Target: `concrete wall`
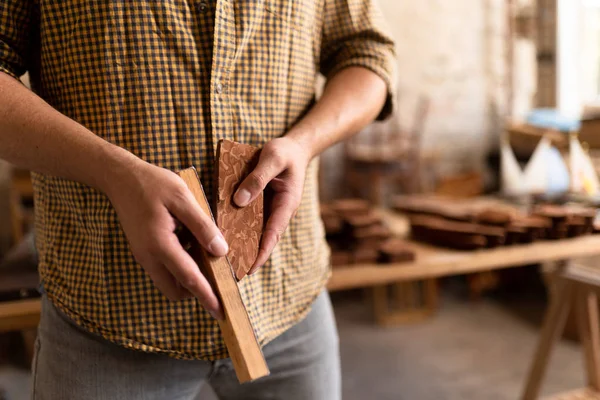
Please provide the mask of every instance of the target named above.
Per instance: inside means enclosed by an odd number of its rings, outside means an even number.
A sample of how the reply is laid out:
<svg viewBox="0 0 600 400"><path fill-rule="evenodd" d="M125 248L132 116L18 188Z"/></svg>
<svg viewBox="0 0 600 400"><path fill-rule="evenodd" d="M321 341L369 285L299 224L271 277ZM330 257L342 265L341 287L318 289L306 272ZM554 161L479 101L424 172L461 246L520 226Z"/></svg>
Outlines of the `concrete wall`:
<svg viewBox="0 0 600 400"><path fill-rule="evenodd" d="M431 110L422 141L424 149L443 149L442 158L449 167L460 169L459 165L478 164L480 156L488 146L490 134L490 125L488 115L488 79L487 62L488 52L486 39L486 2L481 0L457 0L451 1L433 0L409 1L379 0L397 43L399 74L399 110L407 122L412 115L410 108L416 97L424 94L431 99Z"/></svg>
<svg viewBox="0 0 600 400"><path fill-rule="evenodd" d="M496 147L503 120L508 111L506 103L508 84L510 77L507 73L506 58L507 51L505 38L507 29L506 0L422 0L416 1L378 0L397 44L399 83L399 121L404 128L411 128L416 100L424 94L432 101L422 140L422 153L438 153L439 161L433 172L438 176L482 168L488 150ZM515 86L513 115L523 114L531 107L535 78L534 48L527 39L515 44L515 68L512 78ZM323 196L329 198L340 189L339 182L341 175L341 149L336 147L324 156L325 174Z"/></svg>

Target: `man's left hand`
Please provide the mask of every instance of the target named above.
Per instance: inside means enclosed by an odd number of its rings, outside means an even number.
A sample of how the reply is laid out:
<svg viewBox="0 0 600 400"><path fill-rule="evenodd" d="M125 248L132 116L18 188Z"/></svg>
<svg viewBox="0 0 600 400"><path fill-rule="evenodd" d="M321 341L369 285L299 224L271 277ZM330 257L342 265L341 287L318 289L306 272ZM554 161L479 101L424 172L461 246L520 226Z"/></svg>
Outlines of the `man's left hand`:
<svg viewBox="0 0 600 400"><path fill-rule="evenodd" d="M268 259L296 212L301 202L307 166L311 159L310 151L293 139L286 137L281 137L268 142L261 151L259 161L256 167L241 184L234 196L235 203L240 207L244 207L251 202L268 186L273 192L272 202L270 206L271 212L264 230L257 259L249 272L250 275L257 271Z"/></svg>

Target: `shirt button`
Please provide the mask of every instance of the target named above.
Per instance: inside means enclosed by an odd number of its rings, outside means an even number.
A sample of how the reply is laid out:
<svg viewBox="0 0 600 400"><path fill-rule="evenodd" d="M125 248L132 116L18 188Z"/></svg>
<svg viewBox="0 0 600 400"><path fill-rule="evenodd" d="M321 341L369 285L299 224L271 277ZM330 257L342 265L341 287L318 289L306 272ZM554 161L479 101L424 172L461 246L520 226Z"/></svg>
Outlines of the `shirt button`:
<svg viewBox="0 0 600 400"><path fill-rule="evenodd" d="M216 86L216 93L218 94L222 94L223 90L223 85L220 83L219 82Z"/></svg>
<svg viewBox="0 0 600 400"><path fill-rule="evenodd" d="M208 5L207 3L203 1L198 5L198 9L200 13L205 13L207 11Z"/></svg>

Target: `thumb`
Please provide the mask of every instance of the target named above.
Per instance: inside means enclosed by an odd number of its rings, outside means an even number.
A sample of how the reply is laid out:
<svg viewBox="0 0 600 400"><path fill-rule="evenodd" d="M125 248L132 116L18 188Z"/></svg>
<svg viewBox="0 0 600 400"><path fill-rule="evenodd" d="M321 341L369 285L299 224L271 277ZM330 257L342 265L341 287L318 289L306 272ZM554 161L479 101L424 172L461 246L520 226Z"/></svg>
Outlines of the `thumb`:
<svg viewBox="0 0 600 400"><path fill-rule="evenodd" d="M274 162L266 153L262 153L258 163L254 170L243 180L235 194L233 199L236 205L240 207L244 207L250 203L264 190L268 183L281 173L281 168L280 163Z"/></svg>

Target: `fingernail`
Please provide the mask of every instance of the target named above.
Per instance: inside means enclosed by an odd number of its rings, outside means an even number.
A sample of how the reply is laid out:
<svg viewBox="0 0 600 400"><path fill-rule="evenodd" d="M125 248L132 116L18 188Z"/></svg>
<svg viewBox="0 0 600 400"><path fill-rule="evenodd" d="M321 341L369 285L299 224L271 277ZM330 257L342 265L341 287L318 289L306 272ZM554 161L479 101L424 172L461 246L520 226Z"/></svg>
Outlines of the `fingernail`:
<svg viewBox="0 0 600 400"><path fill-rule="evenodd" d="M259 270L260 266L255 266L257 267L253 267L249 272L248 275L253 275Z"/></svg>
<svg viewBox="0 0 600 400"><path fill-rule="evenodd" d="M209 244L208 249L213 255L218 256L223 256L227 254L228 252L228 246L225 240L222 235L218 234L217 234Z"/></svg>
<svg viewBox="0 0 600 400"><path fill-rule="evenodd" d="M236 204L240 207L244 207L245 206L249 203L251 195L249 191L245 189L241 189L236 192L236 193L234 197L234 200Z"/></svg>
<svg viewBox="0 0 600 400"><path fill-rule="evenodd" d="M222 312L219 308L219 310L213 310L207 309L208 312L214 319L219 320L224 320L224 317Z"/></svg>

